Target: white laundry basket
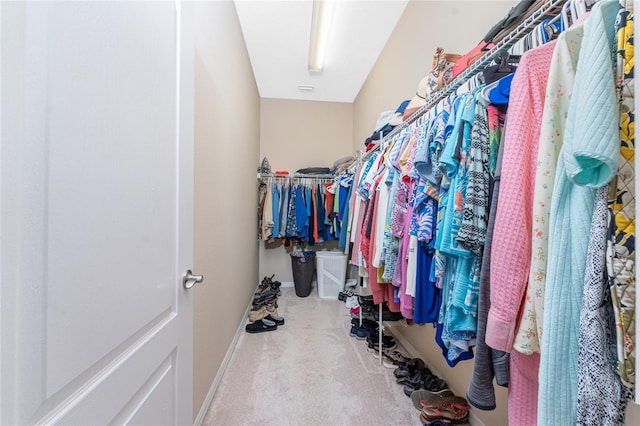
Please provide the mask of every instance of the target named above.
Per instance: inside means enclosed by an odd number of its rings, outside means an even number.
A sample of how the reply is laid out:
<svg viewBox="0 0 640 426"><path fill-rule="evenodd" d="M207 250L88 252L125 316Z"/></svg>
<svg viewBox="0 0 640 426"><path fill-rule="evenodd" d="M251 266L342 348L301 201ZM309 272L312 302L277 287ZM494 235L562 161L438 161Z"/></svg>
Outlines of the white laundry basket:
<svg viewBox="0 0 640 426"><path fill-rule="evenodd" d="M347 255L338 251L318 251L316 254L317 282L318 294L320 298L333 299L337 299L340 292L344 290L347 267Z"/></svg>

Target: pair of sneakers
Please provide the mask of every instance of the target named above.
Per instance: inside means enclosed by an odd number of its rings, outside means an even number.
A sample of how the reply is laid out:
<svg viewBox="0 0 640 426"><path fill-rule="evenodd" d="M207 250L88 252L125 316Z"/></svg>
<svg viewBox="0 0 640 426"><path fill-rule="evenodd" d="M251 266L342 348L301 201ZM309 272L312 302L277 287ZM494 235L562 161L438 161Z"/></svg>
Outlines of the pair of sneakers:
<svg viewBox="0 0 640 426"><path fill-rule="evenodd" d="M372 321L364 319L362 321L362 325L360 325L360 320L357 318L352 318L351 323L350 336L355 338L359 340L364 340L368 337L372 335L377 333L378 324Z"/></svg>

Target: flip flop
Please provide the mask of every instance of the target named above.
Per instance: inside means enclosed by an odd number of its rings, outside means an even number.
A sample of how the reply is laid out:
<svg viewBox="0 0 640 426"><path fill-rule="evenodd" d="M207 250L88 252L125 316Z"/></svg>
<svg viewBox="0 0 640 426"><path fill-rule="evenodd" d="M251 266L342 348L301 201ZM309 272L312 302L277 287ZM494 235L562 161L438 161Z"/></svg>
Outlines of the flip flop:
<svg viewBox="0 0 640 426"><path fill-rule="evenodd" d="M434 392L424 389L419 389L412 392L410 397L414 406L418 410L422 410L423 405L428 405L440 398L448 396L454 396L454 392L448 389L442 390L443 391Z"/></svg>

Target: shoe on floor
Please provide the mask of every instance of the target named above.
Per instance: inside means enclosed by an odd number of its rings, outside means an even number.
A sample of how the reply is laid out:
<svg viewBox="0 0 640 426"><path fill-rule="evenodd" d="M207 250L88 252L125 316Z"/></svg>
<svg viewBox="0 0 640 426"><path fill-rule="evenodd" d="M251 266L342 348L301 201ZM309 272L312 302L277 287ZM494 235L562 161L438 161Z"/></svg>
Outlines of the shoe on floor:
<svg viewBox="0 0 640 426"><path fill-rule="evenodd" d="M355 326L361 326L369 328L378 328L379 324L377 322L373 321L363 318L362 320L362 324L360 324L360 319L358 318L352 318L351 320L351 324Z"/></svg>
<svg viewBox="0 0 640 426"><path fill-rule="evenodd" d="M370 334L367 338L367 342L372 344L377 345L379 341L379 335L377 332L373 334ZM389 345L391 345L395 343L394 337L392 336L384 335L383 333L383 340L384 344Z"/></svg>
<svg viewBox="0 0 640 426"><path fill-rule="evenodd" d="M366 327L359 327L357 332L356 335L356 339L360 340L364 340L368 338L372 335L378 332L376 331L378 330Z"/></svg>
<svg viewBox="0 0 640 426"><path fill-rule="evenodd" d="M389 343L385 343L383 339L382 347L383 351L385 350L389 351L394 350L397 346L394 340ZM378 352L379 350L379 344L377 343L367 342L367 351L372 352Z"/></svg>
<svg viewBox="0 0 640 426"><path fill-rule="evenodd" d="M444 380L439 377L435 375L430 375L432 376L424 378L423 388L430 391L435 392L441 391L447 389L448 389L448 384Z"/></svg>
<svg viewBox="0 0 640 426"><path fill-rule="evenodd" d="M265 306L261 306L256 309L251 309L249 312L249 318L250 322L255 322L260 320L264 318L268 315L268 313L265 308Z"/></svg>
<svg viewBox="0 0 640 426"><path fill-rule="evenodd" d="M270 314L269 314L263 319L265 319L269 321L274 322L277 326L281 326L285 324L285 321L283 317Z"/></svg>
<svg viewBox="0 0 640 426"><path fill-rule="evenodd" d="M418 389L411 393L410 397L414 406L418 410L422 410L423 405L427 405L432 404L435 400L437 403L437 399L448 396L454 396L454 394L451 390L447 389L442 390L437 392L433 392L425 389Z"/></svg>
<svg viewBox="0 0 640 426"><path fill-rule="evenodd" d="M258 333L277 330L277 325L275 322L264 319L248 324L245 327L245 331L249 333Z"/></svg>
<svg viewBox="0 0 640 426"><path fill-rule="evenodd" d="M465 398L457 396L444 396L444 397L432 399L430 403L423 405L421 413L421 416L430 421L440 419L451 422L463 422L467 420L470 407Z"/></svg>

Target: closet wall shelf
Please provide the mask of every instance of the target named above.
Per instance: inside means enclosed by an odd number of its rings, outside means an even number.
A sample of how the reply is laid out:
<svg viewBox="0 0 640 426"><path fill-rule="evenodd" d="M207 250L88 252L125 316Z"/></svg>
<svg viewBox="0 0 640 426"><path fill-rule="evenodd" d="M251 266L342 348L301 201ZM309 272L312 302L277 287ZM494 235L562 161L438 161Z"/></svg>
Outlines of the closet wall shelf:
<svg viewBox="0 0 640 426"><path fill-rule="evenodd" d="M541 5L538 9L525 19L513 30L503 38L488 52L443 88L428 97L425 104L417 110L402 123L378 141L378 143L364 155L364 160L383 145L390 141L436 105L440 101L453 93L464 84L477 74L489 66L499 51L510 48L517 42L526 36L535 26L539 24L545 19L554 17L560 13L562 6L567 0L549 0Z"/></svg>

